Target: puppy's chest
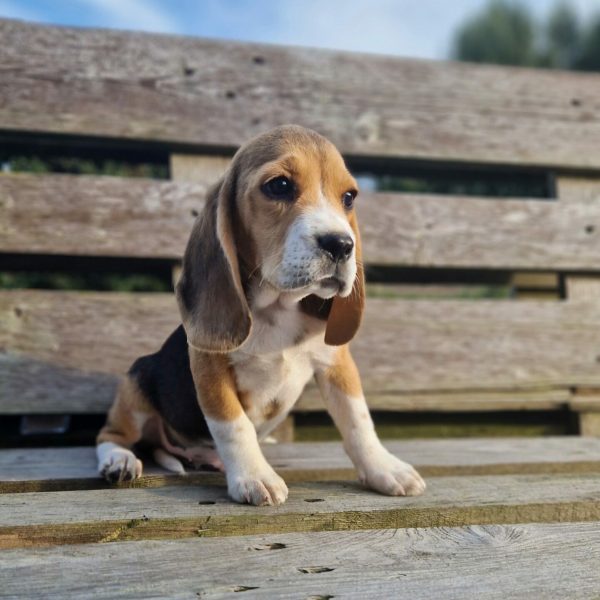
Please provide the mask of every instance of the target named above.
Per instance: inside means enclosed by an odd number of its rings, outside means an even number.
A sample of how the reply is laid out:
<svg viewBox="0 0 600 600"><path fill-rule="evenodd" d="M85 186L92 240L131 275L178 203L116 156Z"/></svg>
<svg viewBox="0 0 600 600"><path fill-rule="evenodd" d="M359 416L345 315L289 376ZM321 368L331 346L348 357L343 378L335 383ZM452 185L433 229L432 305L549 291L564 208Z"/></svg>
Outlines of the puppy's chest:
<svg viewBox="0 0 600 600"><path fill-rule="evenodd" d="M296 401L318 366L327 365L330 360L331 349L324 344L320 336L308 331L306 320L299 312L283 311L279 314L269 314L267 319L261 316L254 318L253 333L243 348L233 353L231 358L241 401L246 413L258 429L265 424L283 419Z"/></svg>

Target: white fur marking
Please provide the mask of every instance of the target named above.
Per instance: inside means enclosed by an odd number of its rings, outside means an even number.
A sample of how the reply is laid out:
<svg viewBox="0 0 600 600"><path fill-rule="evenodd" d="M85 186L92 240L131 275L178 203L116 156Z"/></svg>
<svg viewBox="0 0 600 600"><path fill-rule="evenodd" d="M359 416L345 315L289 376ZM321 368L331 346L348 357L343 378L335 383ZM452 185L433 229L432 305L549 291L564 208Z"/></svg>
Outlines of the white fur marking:
<svg viewBox="0 0 600 600"><path fill-rule="evenodd" d="M183 465L178 459L161 448L155 448L153 452L153 457L157 464L169 471L182 475L186 473L185 469Z"/></svg>
<svg viewBox="0 0 600 600"><path fill-rule="evenodd" d="M317 380L331 415L343 438L344 448L357 469L360 481L372 489L388 495L420 495L425 489L425 483L416 470L409 464L395 457L384 448L377 435L364 397L350 397L329 382L323 373L317 373Z"/></svg>
<svg viewBox="0 0 600 600"><path fill-rule="evenodd" d="M110 481L117 481L132 480L138 478L142 475L142 462L135 455L132 451L112 442L103 442L97 445L96 450L98 461L98 472Z"/></svg>
<svg viewBox="0 0 600 600"><path fill-rule="evenodd" d="M254 427L245 414L231 421L218 421L208 418L206 420L217 447L220 456L225 466L229 495L238 502L260 505L282 504L287 499L288 491L286 484L267 462L259 446Z"/></svg>
<svg viewBox="0 0 600 600"><path fill-rule="evenodd" d="M317 243L317 236L329 234L339 234L348 235L356 242L350 223L334 210L322 195L317 207L303 213L291 225L285 240L282 258L279 265L269 264L275 260L265 262L264 273L273 273L272 283L277 287L284 290L303 288L334 276L344 283L339 291L341 296L348 296L351 292L357 270L354 250L349 260L337 264L322 252ZM337 290L324 288L321 295L318 288L313 292L325 298L336 294Z"/></svg>

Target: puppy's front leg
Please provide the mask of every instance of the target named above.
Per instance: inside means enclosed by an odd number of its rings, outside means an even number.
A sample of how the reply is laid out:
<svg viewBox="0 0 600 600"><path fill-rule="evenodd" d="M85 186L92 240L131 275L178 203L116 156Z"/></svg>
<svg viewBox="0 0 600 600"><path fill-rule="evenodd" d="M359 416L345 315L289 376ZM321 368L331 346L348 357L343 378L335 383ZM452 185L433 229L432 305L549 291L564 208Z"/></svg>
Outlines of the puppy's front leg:
<svg viewBox="0 0 600 600"><path fill-rule="evenodd" d="M317 371L316 378L330 414L342 436L344 447L356 468L361 482L374 490L389 495L420 495L425 489L425 482L411 465L397 458L385 449L378 438L363 394L358 371L347 346L341 346L337 352L334 363L327 369Z"/></svg>
<svg viewBox="0 0 600 600"><path fill-rule="evenodd" d="M245 413L238 397L235 380L226 356L222 354L203 353L190 348L190 363L199 403L215 443L219 455L225 467L229 495L237 502L259 505L282 504L287 498L288 490L284 481L267 462L260 448L254 426Z"/></svg>

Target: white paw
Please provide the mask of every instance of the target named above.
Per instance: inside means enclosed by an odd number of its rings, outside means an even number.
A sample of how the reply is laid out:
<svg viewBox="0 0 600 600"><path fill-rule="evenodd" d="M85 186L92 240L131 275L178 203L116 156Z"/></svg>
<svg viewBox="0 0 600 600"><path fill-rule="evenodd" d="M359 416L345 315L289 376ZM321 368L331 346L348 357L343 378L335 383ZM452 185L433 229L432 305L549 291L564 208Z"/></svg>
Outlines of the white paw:
<svg viewBox="0 0 600 600"><path fill-rule="evenodd" d="M98 467L99 473L108 481L112 483L134 480L142 475L142 462L136 457L132 451L121 447L111 442L105 442L97 445Z"/></svg>
<svg viewBox="0 0 600 600"><path fill-rule="evenodd" d="M288 489L286 484L282 478L267 464L264 467L243 472L233 473L227 476L228 488L229 495L236 501L242 503L249 503L257 506L270 505L278 505L284 503L288 496Z"/></svg>
<svg viewBox="0 0 600 600"><path fill-rule="evenodd" d="M416 470L409 464L397 458L382 448L375 457L369 459L359 471L359 480L365 485L383 494L398 496L414 496L422 494L426 488L425 482Z"/></svg>

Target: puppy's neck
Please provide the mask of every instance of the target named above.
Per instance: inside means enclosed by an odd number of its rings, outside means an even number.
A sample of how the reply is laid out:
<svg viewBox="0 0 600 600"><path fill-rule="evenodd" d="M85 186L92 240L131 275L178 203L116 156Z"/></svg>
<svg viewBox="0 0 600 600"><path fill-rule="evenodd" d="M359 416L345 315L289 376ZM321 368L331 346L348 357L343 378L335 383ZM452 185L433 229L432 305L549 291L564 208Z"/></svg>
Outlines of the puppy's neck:
<svg viewBox="0 0 600 600"><path fill-rule="evenodd" d="M301 300L311 292L304 290L300 291L286 292L279 290L265 281L255 281L251 286L249 297L249 302L252 312L279 311L296 310Z"/></svg>

